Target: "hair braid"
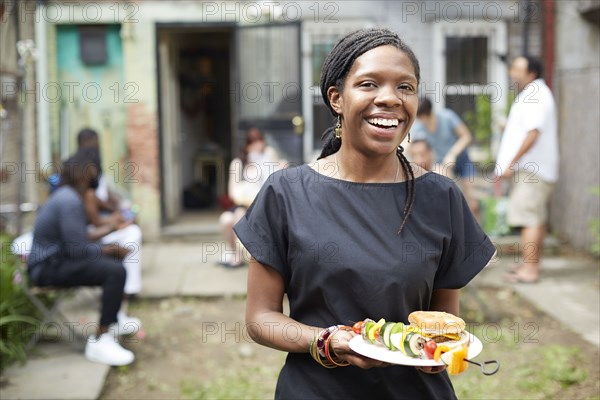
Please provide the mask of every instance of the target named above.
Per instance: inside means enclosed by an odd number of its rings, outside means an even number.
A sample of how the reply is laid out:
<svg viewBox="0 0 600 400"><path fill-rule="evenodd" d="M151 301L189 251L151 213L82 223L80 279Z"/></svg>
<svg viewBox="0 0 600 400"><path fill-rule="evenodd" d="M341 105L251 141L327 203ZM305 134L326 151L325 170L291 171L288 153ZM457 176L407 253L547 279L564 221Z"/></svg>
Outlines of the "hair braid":
<svg viewBox="0 0 600 400"><path fill-rule="evenodd" d="M392 45L406 54L413 66L417 82L420 83L420 68L419 63L412 49L402 41L398 35L389 29L375 28L371 29L363 29L352 32L338 41L326 58L321 71L320 88L324 102L334 117L339 116L330 104L327 92L330 87L334 86L341 92L347 75L357 58L368 51L384 45ZM410 164L403 153L401 146L397 152L405 175L409 181L405 207L403 213L403 221L397 234L401 233L413 206L415 198L415 192L414 173ZM341 141L335 137L333 125L325 130L322 136L324 143L319 159L326 157L337 152L341 146Z"/></svg>
<svg viewBox="0 0 600 400"><path fill-rule="evenodd" d="M407 178L408 182L408 187L405 206L403 212L403 219L399 229L397 233L399 235L402 231L406 223L408 217L412 209L415 199L415 179L414 172L410 163L404 155L402 146L398 146L397 155L400 161L404 173Z"/></svg>
<svg viewBox="0 0 600 400"><path fill-rule="evenodd" d="M319 157L317 158L323 158L335 153L340 149L341 145L341 140L335 137L334 131L334 127L328 127L322 136L322 140L325 140L325 142Z"/></svg>

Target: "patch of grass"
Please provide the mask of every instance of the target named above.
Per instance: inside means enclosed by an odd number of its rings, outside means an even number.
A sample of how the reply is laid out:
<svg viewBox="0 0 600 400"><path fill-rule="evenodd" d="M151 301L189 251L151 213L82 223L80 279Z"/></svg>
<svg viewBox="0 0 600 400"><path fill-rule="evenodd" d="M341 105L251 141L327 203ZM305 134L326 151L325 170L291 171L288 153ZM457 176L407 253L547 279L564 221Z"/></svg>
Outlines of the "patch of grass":
<svg viewBox="0 0 600 400"><path fill-rule="evenodd" d="M505 314L499 321L472 325L469 330L483 342L484 350L474 361L498 360L501 364L500 372L492 376L483 376L475 365L470 365L466 373L451 377L458 399L548 399L569 398L583 387L593 386L589 379L589 373L595 374L590 368L589 359L583 352L581 343L574 333L569 333L541 314L536 315L536 311L529 305L524 304L518 297L495 291L481 291L485 294L483 300L488 303L503 299L503 309L514 310L514 314ZM461 304L465 315L474 315L473 310L479 308L478 303L467 295ZM567 341L566 336L572 336L573 341ZM561 343L572 343L568 346Z"/></svg>
<svg viewBox="0 0 600 400"><path fill-rule="evenodd" d="M525 350L521 356L515 356L515 351L504 347L503 342L499 342L497 352L504 353L506 357L500 357L502 365L499 373L491 377L486 377L479 372L476 366L471 365L469 371L462 375L452 378L458 397L462 399L483 399L516 398L540 399L557 398L561 391L586 380L588 375L580 365L581 349L559 345L551 345L539 346L535 351L531 349Z"/></svg>
<svg viewBox="0 0 600 400"><path fill-rule="evenodd" d="M574 347L568 347L557 345L551 345L544 349L545 368L542 375L549 380L557 382L564 388L568 387L583 381L588 377L586 371L580 368L581 354L581 349Z"/></svg>
<svg viewBox="0 0 600 400"><path fill-rule="evenodd" d="M130 399L149 398L198 400L209 399L272 399L278 375L286 353L231 339L222 340L220 334L204 338L200 325L208 320L226 324L227 329L232 329L235 323L243 321L245 306L242 300L169 299L157 301L141 301L132 303L132 314L141 317L148 333L144 343L133 345L138 361L127 369L112 369L102 399ZM598 349L583 340L578 334L534 307L511 289L499 289L478 287L461 295L461 314L469 325L468 329L483 341L483 351L474 361L498 360L502 364L499 372L492 376L483 376L476 365L470 365L466 373L451 377L458 399L545 399L599 399L600 387L600 369L598 365ZM252 346L252 352L240 351L240 346Z"/></svg>
<svg viewBox="0 0 600 400"><path fill-rule="evenodd" d="M525 366L514 372L521 378L516 381L517 387L527 393L537 393L549 397L556 394L560 389L564 389L583 381L587 378L587 373L577 365L580 358L581 352L578 348L555 345L544 346L540 349L541 357L533 361L529 366Z"/></svg>
<svg viewBox="0 0 600 400"><path fill-rule="evenodd" d="M279 370L271 367L261 366L230 369L211 380L203 384L199 385L189 380L182 381L180 386L181 394L184 398L194 400L217 399L253 399L272 398L273 389L272 384L277 378Z"/></svg>
<svg viewBox="0 0 600 400"><path fill-rule="evenodd" d="M127 365L123 365L125 366L118 366L116 369L119 374L126 374L130 371L130 367Z"/></svg>

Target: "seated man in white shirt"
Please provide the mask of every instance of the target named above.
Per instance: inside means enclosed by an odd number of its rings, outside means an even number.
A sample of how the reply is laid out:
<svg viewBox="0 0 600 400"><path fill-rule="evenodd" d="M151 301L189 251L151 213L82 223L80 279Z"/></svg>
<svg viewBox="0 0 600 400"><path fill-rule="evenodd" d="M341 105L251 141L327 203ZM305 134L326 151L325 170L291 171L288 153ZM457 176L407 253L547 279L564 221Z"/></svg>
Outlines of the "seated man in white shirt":
<svg viewBox="0 0 600 400"><path fill-rule="evenodd" d="M542 65L537 59L528 56L515 58L510 69L510 75L519 92L511 108L501 142L497 158L496 173L501 178L511 182L510 199L507 217L510 226L521 228L522 263L513 266L506 279L510 282L532 283L538 281L540 274L540 258L547 225L549 199L555 182L557 181L559 168L556 105L551 91L542 78Z"/></svg>

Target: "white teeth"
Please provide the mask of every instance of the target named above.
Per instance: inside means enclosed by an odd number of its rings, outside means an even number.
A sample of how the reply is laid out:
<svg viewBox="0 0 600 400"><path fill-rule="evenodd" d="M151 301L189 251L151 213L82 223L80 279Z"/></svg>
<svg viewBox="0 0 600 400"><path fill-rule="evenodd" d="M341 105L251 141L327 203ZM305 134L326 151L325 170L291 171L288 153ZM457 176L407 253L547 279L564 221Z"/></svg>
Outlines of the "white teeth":
<svg viewBox="0 0 600 400"><path fill-rule="evenodd" d="M382 126L395 127L396 127L399 123L398 119L391 119L377 118L373 118L368 120L369 123Z"/></svg>

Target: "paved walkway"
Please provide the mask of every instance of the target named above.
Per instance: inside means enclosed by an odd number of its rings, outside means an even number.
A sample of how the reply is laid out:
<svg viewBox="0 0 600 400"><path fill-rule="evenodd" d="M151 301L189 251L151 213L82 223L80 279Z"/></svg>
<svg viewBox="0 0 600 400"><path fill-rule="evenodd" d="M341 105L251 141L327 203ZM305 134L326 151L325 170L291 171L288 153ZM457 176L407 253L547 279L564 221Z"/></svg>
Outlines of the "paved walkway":
<svg viewBox="0 0 600 400"><path fill-rule="evenodd" d="M141 297L149 298L179 296L196 296L205 297L222 296L245 295L246 291L247 268L227 269L217 264L220 259L221 252L225 250L225 244L220 238L208 238L193 242L182 242L145 245L143 249L143 292Z"/></svg>
<svg viewBox="0 0 600 400"><path fill-rule="evenodd" d="M542 259L542 273L540 281L534 284L509 284L504 282L503 277L512 261L510 257L505 257L484 270L470 284L475 287L479 285L499 287L511 287L523 297L528 300L538 308L569 327L575 328L577 333L590 343L600 347L600 278L598 262L585 258L557 256L547 256Z"/></svg>
<svg viewBox="0 0 600 400"><path fill-rule="evenodd" d="M219 238L209 238L196 241L181 241L145 244L143 250L143 298L156 298L176 296L192 296L207 297L244 295L246 291L247 268L228 270L216 264L224 244ZM96 399L100 395L109 367L89 362L83 356L83 342L68 343L46 343L39 345L26 365L10 367L3 375L0 399ZM600 295L598 263L588 259L550 254L544 258L542 280L536 284L514 284L510 285L520 294L541 309L567 325L577 327L578 333L584 332L584 339L600 347ZM97 305L98 290L83 289L64 311L69 321L79 321L81 329L98 318ZM504 259L494 263L475 278L471 287L486 286L504 287L508 285L501 279L512 258L505 253Z"/></svg>

